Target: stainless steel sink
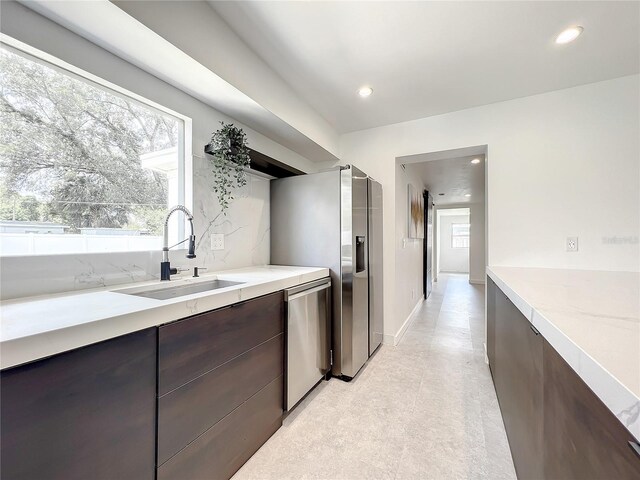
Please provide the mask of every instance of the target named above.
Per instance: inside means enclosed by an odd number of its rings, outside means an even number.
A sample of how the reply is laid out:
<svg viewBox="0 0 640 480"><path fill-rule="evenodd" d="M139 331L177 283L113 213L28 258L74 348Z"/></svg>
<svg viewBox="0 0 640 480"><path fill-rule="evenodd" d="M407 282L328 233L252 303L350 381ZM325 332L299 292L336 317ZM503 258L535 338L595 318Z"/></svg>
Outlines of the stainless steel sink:
<svg viewBox="0 0 640 480"><path fill-rule="evenodd" d="M137 296L162 300L170 299L192 294L209 291L245 283L246 282L238 282L223 280L214 280L200 283L164 287L153 286L147 289L139 289L121 290L117 293L122 293Z"/></svg>

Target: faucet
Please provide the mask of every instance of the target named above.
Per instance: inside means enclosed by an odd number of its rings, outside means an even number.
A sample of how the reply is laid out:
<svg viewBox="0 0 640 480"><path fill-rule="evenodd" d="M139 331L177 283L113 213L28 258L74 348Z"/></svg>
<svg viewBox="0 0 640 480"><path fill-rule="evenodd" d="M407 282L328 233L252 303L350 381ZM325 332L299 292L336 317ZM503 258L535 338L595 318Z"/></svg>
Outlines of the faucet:
<svg viewBox="0 0 640 480"><path fill-rule="evenodd" d="M177 205L169 210L164 223L163 234L163 253L161 265L161 281L169 280L172 274L178 273L178 268L170 268L169 255L169 249L188 241L189 241L188 253L187 253L186 258L191 259L196 258L195 251L195 239L193 221L193 216L185 206L181 205ZM170 247L168 245L168 223L171 215L178 211L182 211L185 215L191 226L191 235L187 238Z"/></svg>

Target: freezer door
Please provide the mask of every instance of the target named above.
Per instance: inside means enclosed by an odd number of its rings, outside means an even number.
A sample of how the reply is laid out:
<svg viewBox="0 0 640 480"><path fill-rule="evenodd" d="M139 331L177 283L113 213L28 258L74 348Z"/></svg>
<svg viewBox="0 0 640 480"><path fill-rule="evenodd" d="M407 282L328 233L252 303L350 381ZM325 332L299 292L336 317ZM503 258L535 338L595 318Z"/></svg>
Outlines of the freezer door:
<svg viewBox="0 0 640 480"><path fill-rule="evenodd" d="M383 233L382 192L382 185L374 180L368 179L368 228L369 252L369 356L381 345L383 335L383 256L382 237Z"/></svg>
<svg viewBox="0 0 640 480"><path fill-rule="evenodd" d="M342 291L341 360L334 367L334 374L338 374L347 379L354 377L369 357L369 346L368 283L369 279L367 225L367 175L354 167L342 171L341 213Z"/></svg>

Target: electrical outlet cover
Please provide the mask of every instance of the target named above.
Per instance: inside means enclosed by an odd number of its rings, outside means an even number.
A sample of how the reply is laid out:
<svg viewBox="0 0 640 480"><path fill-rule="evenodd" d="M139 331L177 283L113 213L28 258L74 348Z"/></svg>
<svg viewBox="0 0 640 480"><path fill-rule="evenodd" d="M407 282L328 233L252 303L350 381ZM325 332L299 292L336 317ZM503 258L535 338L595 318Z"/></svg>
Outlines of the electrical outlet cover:
<svg viewBox="0 0 640 480"><path fill-rule="evenodd" d="M224 250L224 234L211 234L211 250Z"/></svg>
<svg viewBox="0 0 640 480"><path fill-rule="evenodd" d="M573 236L571 237L567 237L566 244L566 251L569 252L577 252L578 250L578 238L577 236Z"/></svg>

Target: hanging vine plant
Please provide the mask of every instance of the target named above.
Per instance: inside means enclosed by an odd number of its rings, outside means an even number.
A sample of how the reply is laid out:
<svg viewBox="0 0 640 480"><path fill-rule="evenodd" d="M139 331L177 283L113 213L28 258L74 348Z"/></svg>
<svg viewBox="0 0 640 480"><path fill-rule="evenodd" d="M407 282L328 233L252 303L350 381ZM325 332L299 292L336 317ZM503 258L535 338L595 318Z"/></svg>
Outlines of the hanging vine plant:
<svg viewBox="0 0 640 480"><path fill-rule="evenodd" d="M210 154L214 177L213 190L217 197L222 211L226 216L226 211L234 197L232 190L247 185L246 170L250 165L249 149L247 145L246 135L242 129L220 121L222 127L213 133L210 142L205 147L205 153Z"/></svg>

